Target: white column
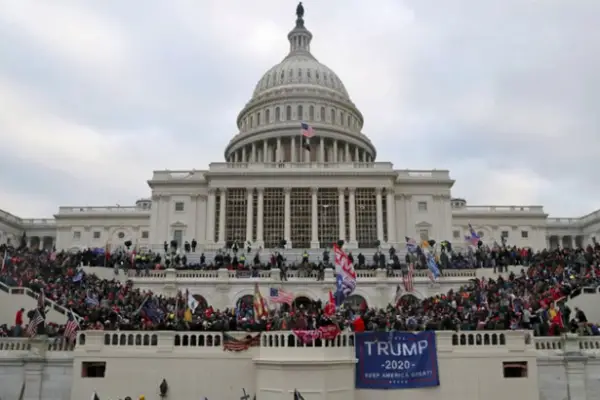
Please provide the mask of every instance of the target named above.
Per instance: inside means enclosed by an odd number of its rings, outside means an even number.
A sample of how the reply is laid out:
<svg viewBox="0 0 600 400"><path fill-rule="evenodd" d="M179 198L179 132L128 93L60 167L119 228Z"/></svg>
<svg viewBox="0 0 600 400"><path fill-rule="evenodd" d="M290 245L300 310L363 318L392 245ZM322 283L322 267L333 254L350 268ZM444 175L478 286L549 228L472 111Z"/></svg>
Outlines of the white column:
<svg viewBox="0 0 600 400"><path fill-rule="evenodd" d="M384 237L383 232L383 223L382 200L382 189L380 188L376 188L376 206L377 228L377 239L381 241L382 244L383 242Z"/></svg>
<svg viewBox="0 0 600 400"><path fill-rule="evenodd" d="M246 149L245 145L241 150L241 162L245 163L245 162L249 161L247 159Z"/></svg>
<svg viewBox="0 0 600 400"><path fill-rule="evenodd" d="M387 229L388 243L395 244L396 242L396 230L395 207L395 194L393 188L386 188L387 197L386 201L387 221Z"/></svg>
<svg viewBox="0 0 600 400"><path fill-rule="evenodd" d="M290 248L291 246L291 188L284 188L284 238L287 242L287 247Z"/></svg>
<svg viewBox="0 0 600 400"><path fill-rule="evenodd" d="M344 162L349 162L351 161L350 156L350 149L349 144L347 141L345 144L345 151L344 158Z"/></svg>
<svg viewBox="0 0 600 400"><path fill-rule="evenodd" d="M257 153L256 144L254 141L251 146L251 162L256 163L257 161Z"/></svg>
<svg viewBox="0 0 600 400"><path fill-rule="evenodd" d="M359 151L358 147L354 147L354 160L355 162L359 162L360 161L359 156Z"/></svg>
<svg viewBox="0 0 600 400"><path fill-rule="evenodd" d="M193 237L189 237L185 239L190 241L198 236L199 228L198 219L199 199L199 195L197 194L192 194L190 197L191 203L191 207L193 211L193 219L192 217L193 224L191 228L192 228L190 232L185 232L187 233Z"/></svg>
<svg viewBox="0 0 600 400"><path fill-rule="evenodd" d="M263 149L262 162L264 163L271 162L270 158L269 160L268 142L269 141L265 140L263 142Z"/></svg>
<svg viewBox="0 0 600 400"><path fill-rule="evenodd" d="M276 151L275 162L282 162L283 160L283 155L281 145L281 138L277 138Z"/></svg>
<svg viewBox="0 0 600 400"><path fill-rule="evenodd" d="M333 162L338 162L338 144L337 140L334 140L333 143L333 158L332 156Z"/></svg>
<svg viewBox="0 0 600 400"><path fill-rule="evenodd" d="M247 188L247 217L246 242L253 242L253 188Z"/></svg>
<svg viewBox="0 0 600 400"><path fill-rule="evenodd" d="M411 237L418 241L420 238L414 237L416 233L414 229L414 224L412 221L411 205L412 197L411 195L404 195L404 205L405 227L405 236Z"/></svg>
<svg viewBox="0 0 600 400"><path fill-rule="evenodd" d="M207 243L214 243L215 229L215 220L216 212L215 214L216 209L215 204L216 206L216 190L212 188L209 188L208 193L207 215L206 230L206 239Z"/></svg>
<svg viewBox="0 0 600 400"><path fill-rule="evenodd" d="M294 136L290 138L291 146L291 162L295 163L296 162L297 162L296 142L295 137Z"/></svg>
<svg viewBox="0 0 600 400"><path fill-rule="evenodd" d="M322 163L326 162L325 161L325 142L323 137L321 137L320 140L319 151L319 155L318 160Z"/></svg>
<svg viewBox="0 0 600 400"><path fill-rule="evenodd" d="M355 188L349 188L349 219L350 217L349 226L349 246L352 247L357 248L358 246L356 238L356 213Z"/></svg>
<svg viewBox="0 0 600 400"><path fill-rule="evenodd" d="M257 235L256 242L258 246L263 246L264 244L263 218L264 214L264 188L257 188L258 195L257 204Z"/></svg>
<svg viewBox="0 0 600 400"><path fill-rule="evenodd" d="M312 207L311 214L311 248L319 248L318 222L318 188L312 188L311 191L312 196L311 209Z"/></svg>
<svg viewBox="0 0 600 400"><path fill-rule="evenodd" d="M338 203L339 225L339 239L346 241L346 237L345 216L345 204L344 200L345 188L338 188Z"/></svg>
<svg viewBox="0 0 600 400"><path fill-rule="evenodd" d="M226 217L225 219L226 207L226 189L220 189L220 203L219 222L219 226L218 241L219 245L224 246L225 244L225 225Z"/></svg>

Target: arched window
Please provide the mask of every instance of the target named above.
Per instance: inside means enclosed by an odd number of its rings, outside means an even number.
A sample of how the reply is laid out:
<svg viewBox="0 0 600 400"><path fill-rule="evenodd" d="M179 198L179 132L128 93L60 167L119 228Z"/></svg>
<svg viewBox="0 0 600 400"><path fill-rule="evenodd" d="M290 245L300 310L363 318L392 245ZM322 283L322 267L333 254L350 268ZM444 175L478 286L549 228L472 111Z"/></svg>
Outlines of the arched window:
<svg viewBox="0 0 600 400"><path fill-rule="evenodd" d="M333 124L335 124L336 118L335 119L336 115L335 109L331 109L330 116L332 125Z"/></svg>
<svg viewBox="0 0 600 400"><path fill-rule="evenodd" d="M321 121L325 121L326 119L326 114L325 107L321 107L320 115L320 119Z"/></svg>
<svg viewBox="0 0 600 400"><path fill-rule="evenodd" d="M310 121L314 121L315 117L315 113L314 106L311 105L309 108L309 119Z"/></svg>
<svg viewBox="0 0 600 400"><path fill-rule="evenodd" d="M351 124L351 118L349 114L347 117L347 124L345 124L349 127L353 126Z"/></svg>
<svg viewBox="0 0 600 400"><path fill-rule="evenodd" d="M278 107L276 107L275 112L275 120L276 122L280 121L281 116L280 113L281 115L280 108Z"/></svg>
<svg viewBox="0 0 600 400"><path fill-rule="evenodd" d="M307 70L307 77L310 78L311 78L311 71L309 70Z"/></svg>
<svg viewBox="0 0 600 400"><path fill-rule="evenodd" d="M260 126L261 124L261 112L258 112L257 115L257 126Z"/></svg>
<svg viewBox="0 0 600 400"><path fill-rule="evenodd" d="M339 116L340 125L343 125L345 121L344 114L344 112L342 111L340 111Z"/></svg>
<svg viewBox="0 0 600 400"><path fill-rule="evenodd" d="M303 111L303 107L302 105L298 105L297 108L297 119L299 120L303 120L304 118Z"/></svg>
<svg viewBox="0 0 600 400"><path fill-rule="evenodd" d="M265 110L265 123L267 123L267 125L270 121L270 109L266 109L268 110Z"/></svg>
<svg viewBox="0 0 600 400"><path fill-rule="evenodd" d="M285 74L284 71L281 71L281 80L282 84L285 78Z"/></svg>
<svg viewBox="0 0 600 400"><path fill-rule="evenodd" d="M254 126L254 117L252 116L250 116L250 128L253 128Z"/></svg>
<svg viewBox="0 0 600 400"><path fill-rule="evenodd" d="M302 76L302 70L300 67L298 70L298 78L301 78Z"/></svg>
<svg viewBox="0 0 600 400"><path fill-rule="evenodd" d="M288 121L292 119L292 110L291 106L287 106L286 109L286 120Z"/></svg>

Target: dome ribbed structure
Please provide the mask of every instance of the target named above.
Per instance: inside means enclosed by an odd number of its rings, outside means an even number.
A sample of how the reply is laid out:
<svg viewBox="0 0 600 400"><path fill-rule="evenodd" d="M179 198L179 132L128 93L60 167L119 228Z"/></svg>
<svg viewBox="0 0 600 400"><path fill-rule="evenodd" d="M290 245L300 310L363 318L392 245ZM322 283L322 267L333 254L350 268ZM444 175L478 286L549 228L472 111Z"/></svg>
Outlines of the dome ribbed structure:
<svg viewBox="0 0 600 400"><path fill-rule="evenodd" d="M225 157L228 162L324 162L371 161L375 159L376 151L369 139L361 133L363 122L363 116L351 100L343 83L334 71L317 60L311 52L310 47L313 35L305 26L303 17L298 17L294 29L287 34L290 45L289 52L281 62L269 69L257 83L251 99L238 115L237 122L239 132L230 142L225 151ZM315 137L311 139L310 146L303 145L300 128L301 121L314 128Z"/></svg>

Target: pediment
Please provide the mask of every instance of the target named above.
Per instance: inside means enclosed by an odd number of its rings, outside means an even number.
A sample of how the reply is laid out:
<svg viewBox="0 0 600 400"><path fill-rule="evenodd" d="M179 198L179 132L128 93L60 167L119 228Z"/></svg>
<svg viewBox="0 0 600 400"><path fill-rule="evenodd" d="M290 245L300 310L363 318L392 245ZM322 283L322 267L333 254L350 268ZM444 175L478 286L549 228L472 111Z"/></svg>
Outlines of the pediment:
<svg viewBox="0 0 600 400"><path fill-rule="evenodd" d="M188 225L180 221L177 221L173 223L169 226L174 227L185 227Z"/></svg>
<svg viewBox="0 0 600 400"><path fill-rule="evenodd" d="M414 226L421 228L429 228L433 226L429 223L425 221L420 221Z"/></svg>

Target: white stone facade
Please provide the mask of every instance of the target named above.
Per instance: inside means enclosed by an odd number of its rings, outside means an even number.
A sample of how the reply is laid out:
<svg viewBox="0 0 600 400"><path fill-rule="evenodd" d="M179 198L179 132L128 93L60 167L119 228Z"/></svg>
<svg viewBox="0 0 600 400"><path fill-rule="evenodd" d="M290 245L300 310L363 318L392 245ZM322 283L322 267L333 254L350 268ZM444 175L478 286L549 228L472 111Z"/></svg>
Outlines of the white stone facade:
<svg viewBox="0 0 600 400"><path fill-rule="evenodd" d="M158 386L164 378L169 385L168 398L181 399L238 399L245 393L262 400L292 398L293 390L299 389L307 399L323 399L366 400L374 397L391 400L403 395L415 400L432 398L485 400L507 399L580 400L597 398L600 369L598 358L599 340L594 337L560 337L528 339L527 332L480 331L476 332L437 332L437 351L440 386L435 388L379 391L354 389L355 355L351 333L343 333L329 347L307 347L291 346L293 335L290 331L264 333L258 346L239 353L223 351L221 332L122 332L89 331L80 333L76 349L42 340L0 338L0 360L2 367L0 378L0 398L17 399L24 381L26 400L78 400L90 398L95 390L102 399L145 396L149 399L158 399ZM503 362L528 362L528 373L526 377L507 380L502 373ZM105 375L93 378L85 376L85 363L105 363Z"/></svg>
<svg viewBox="0 0 600 400"><path fill-rule="evenodd" d="M16 243L25 230L32 246L56 247L62 249L119 245L128 239L142 247L162 247L162 242L176 239L180 244L195 239L203 251L222 247L231 242L252 242L253 246L276 247L284 239L287 247L299 249L326 247L341 239L350 249L403 244L405 238L447 240L462 248L469 223L481 234L484 242L491 243L507 236L507 243L539 249L546 247L585 245L600 234L600 210L580 218L548 218L542 206L468 206L465 200L452 198L451 191L454 181L447 170L414 171L394 169L390 162L376 162L376 148L362 130L364 119L337 75L314 57L310 51L312 36L301 19L288 35L290 51L283 61L267 71L257 84L252 97L239 114L236 123L238 130L224 151L224 162L211 163L208 170L171 171L155 171L149 183L152 196L127 207L60 207L53 219L22 219L6 212L0 212L0 243ZM300 129L302 121L313 128L315 135L307 139Z"/></svg>

